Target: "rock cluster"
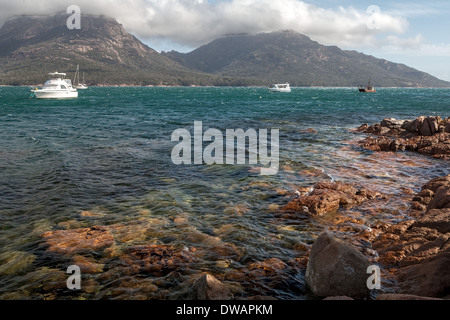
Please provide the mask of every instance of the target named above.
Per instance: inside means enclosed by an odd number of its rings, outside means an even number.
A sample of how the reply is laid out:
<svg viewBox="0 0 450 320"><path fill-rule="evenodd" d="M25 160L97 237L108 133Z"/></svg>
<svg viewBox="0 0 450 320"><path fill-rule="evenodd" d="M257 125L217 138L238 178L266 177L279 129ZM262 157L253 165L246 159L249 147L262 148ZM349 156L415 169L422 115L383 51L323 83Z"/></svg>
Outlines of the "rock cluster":
<svg viewBox="0 0 450 320"><path fill-rule="evenodd" d="M438 116L434 117L427 117L423 116L411 121L408 120L384 119L381 123L370 126L366 123L355 130L361 132L373 135L357 143L362 147L374 151L412 151L432 156L432 157L442 159L450 159L450 118L443 119Z"/></svg>
<svg viewBox="0 0 450 320"><path fill-rule="evenodd" d="M450 293L450 175L434 179L427 183L413 200L411 209L422 214L415 220L408 220L392 226L372 243L373 248L378 251L380 257L379 261L386 267L394 270L397 276L400 293L432 297L442 297Z"/></svg>
<svg viewBox="0 0 450 320"><path fill-rule="evenodd" d="M311 215L321 215L336 211L341 207L351 207L360 204L365 201L370 199L374 199L380 196L380 194L370 190L350 184L339 182L318 182L310 193L299 197L293 200L286 205L283 210L288 211L307 213Z"/></svg>
<svg viewBox="0 0 450 320"><path fill-rule="evenodd" d="M379 294L377 300L424 300L449 297L450 289L450 175L435 178L424 185L419 193L414 196L408 213L411 218L379 230L378 235L370 239L372 249L376 250L377 262L384 271L384 275L395 281L395 294ZM366 273L368 266L373 263L355 247L348 242L338 238L328 231L321 233L319 237L314 243L311 249L307 266L305 280L312 293L319 297L329 297L326 299L359 299L368 297L368 291L366 281L368 277Z"/></svg>

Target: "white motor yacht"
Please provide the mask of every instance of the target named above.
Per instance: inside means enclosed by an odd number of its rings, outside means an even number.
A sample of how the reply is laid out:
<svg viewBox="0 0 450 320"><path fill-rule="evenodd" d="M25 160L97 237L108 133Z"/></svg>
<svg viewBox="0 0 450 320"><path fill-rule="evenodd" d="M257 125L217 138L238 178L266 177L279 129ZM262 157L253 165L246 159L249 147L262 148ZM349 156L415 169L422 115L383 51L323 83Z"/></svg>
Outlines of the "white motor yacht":
<svg viewBox="0 0 450 320"><path fill-rule="evenodd" d="M53 73L49 73L50 79L46 81L43 88L39 89L38 88L31 90L31 91L37 99L61 99L78 98L78 91L73 88L72 81L69 79L65 79L66 75L67 74L55 72Z"/></svg>
<svg viewBox="0 0 450 320"><path fill-rule="evenodd" d="M269 87L269 91L272 92L291 92L291 89L289 83L285 83L287 84L274 84Z"/></svg>

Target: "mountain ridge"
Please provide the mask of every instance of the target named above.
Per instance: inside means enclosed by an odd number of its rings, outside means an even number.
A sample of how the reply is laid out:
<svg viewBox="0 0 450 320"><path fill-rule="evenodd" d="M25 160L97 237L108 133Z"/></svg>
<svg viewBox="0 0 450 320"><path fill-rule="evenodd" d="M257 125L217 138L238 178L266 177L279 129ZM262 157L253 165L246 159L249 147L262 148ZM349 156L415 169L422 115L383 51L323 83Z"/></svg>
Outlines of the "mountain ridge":
<svg viewBox="0 0 450 320"><path fill-rule="evenodd" d="M86 73L86 82L90 85L118 85L122 84L139 85L158 85L183 84L195 81L210 83L215 77L207 75L199 75L174 61L162 55L146 45L129 33L114 19L102 16L83 15L81 30L69 30L66 25L67 15L62 14L51 16L36 17L24 16L16 17L7 21L0 30L0 78L7 84L27 84L45 81L46 73L56 71L74 73L77 65Z"/></svg>
<svg viewBox="0 0 450 320"><path fill-rule="evenodd" d="M252 35L236 35L223 37L215 40L188 53L183 54L173 51L163 54L191 69L220 76L228 76L232 77L245 75L263 79L270 83L279 82L289 82L295 86L356 86L370 80L378 86L389 87L448 87L450 83L402 64L392 62L354 51L340 49L336 46L324 46L306 36L290 30Z"/></svg>
<svg viewBox="0 0 450 320"><path fill-rule="evenodd" d="M87 85L117 85L234 86L266 86L276 82L289 82L294 86L356 86L370 79L376 86L443 87L450 87L450 83L406 66L362 54L355 51L346 51L334 46L324 46L304 35L291 31L281 31L269 33L228 35L215 40L188 53L180 53L175 51L159 53L128 32L115 19L103 16L82 15L82 30L69 30L66 25L67 14L62 13L51 16L19 16L8 19L0 30L0 85L26 85L44 82L47 73L57 71L69 73L74 72L78 64L85 73Z"/></svg>

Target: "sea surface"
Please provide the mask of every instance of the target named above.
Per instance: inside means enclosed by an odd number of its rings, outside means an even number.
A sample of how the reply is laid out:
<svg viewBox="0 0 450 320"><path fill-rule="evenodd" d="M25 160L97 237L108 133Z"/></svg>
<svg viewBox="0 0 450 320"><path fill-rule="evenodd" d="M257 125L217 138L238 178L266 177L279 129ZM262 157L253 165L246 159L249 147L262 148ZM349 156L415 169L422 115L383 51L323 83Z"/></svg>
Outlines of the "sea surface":
<svg viewBox="0 0 450 320"><path fill-rule="evenodd" d="M317 218L301 215L285 215L282 209L295 195L297 189L310 187L322 180L352 182L390 196L351 214L359 223L339 230L344 234L379 223L401 221L410 200L403 195L404 190L418 191L429 179L450 173L450 163L411 153L373 153L354 146L355 142L366 137L350 131L364 123L375 124L385 118L412 119L422 115L450 116L450 89L380 89L374 94L361 94L354 88L294 88L290 94L269 93L266 88L93 88L79 92L79 99L50 101L30 99L29 87L0 87L0 299L186 299L194 280L207 271L228 285L236 297L271 296L280 299L309 299L301 266L297 265L298 258L306 255L311 245L322 230L336 225L338 217L333 215ZM171 142L171 134L182 127L194 134L194 121L202 121L204 131L211 127L225 133L227 129L279 129L280 169L275 176L261 176L256 165L174 165L171 159L171 151L178 142ZM191 263L162 274L126 271L120 258L128 248L150 244L162 245L178 250L187 250L196 257ZM112 248L65 253L51 251L43 236L47 232L93 227L106 226L118 230ZM83 262L92 268L82 276L82 290L72 291L66 288L67 266ZM282 267L265 267L280 260L284 263Z"/></svg>

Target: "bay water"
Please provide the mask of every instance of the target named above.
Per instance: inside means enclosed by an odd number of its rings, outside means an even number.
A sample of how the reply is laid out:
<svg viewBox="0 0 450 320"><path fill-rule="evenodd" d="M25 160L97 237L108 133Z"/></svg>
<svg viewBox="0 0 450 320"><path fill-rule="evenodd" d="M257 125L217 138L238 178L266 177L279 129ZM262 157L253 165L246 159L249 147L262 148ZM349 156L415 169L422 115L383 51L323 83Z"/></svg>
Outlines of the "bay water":
<svg viewBox="0 0 450 320"><path fill-rule="evenodd" d="M338 181L354 183L376 190L391 197L353 215L365 226L402 219L409 202L402 195L405 189L416 191L430 179L450 173L450 163L413 153L379 154L357 148L353 144L366 136L350 131L364 123L374 124L386 118L413 119L421 115L448 117L450 109L450 89L380 89L374 94L359 93L355 88L293 88L291 93L269 93L266 88L205 88L117 87L91 88L79 92L79 98L71 100L38 100L29 98L29 87L0 87L0 299L185 299L195 277L204 272L211 273L229 285L237 297L268 295L281 299L302 299L307 297L302 269L295 264L296 259L305 255L319 233L335 224L335 215L318 218L301 215L284 215L282 209L296 194L296 190L313 186L318 181ZM176 143L170 139L176 129L184 128L193 133L194 121L202 121L204 130L215 128L224 133L229 129L279 129L280 167L276 176L261 176L254 165L215 164L211 165L175 165L170 157ZM159 276L142 273L124 274L120 266L120 254L130 246L155 244L203 252L187 267ZM123 226L125 231L115 238L114 255L95 251L66 255L48 251L42 235L47 232L83 228L95 226ZM83 277L86 284L81 291L73 292L65 288L66 268L83 257L98 269ZM271 259L281 260L286 266L262 275L252 272ZM226 252L217 248L230 248Z"/></svg>

